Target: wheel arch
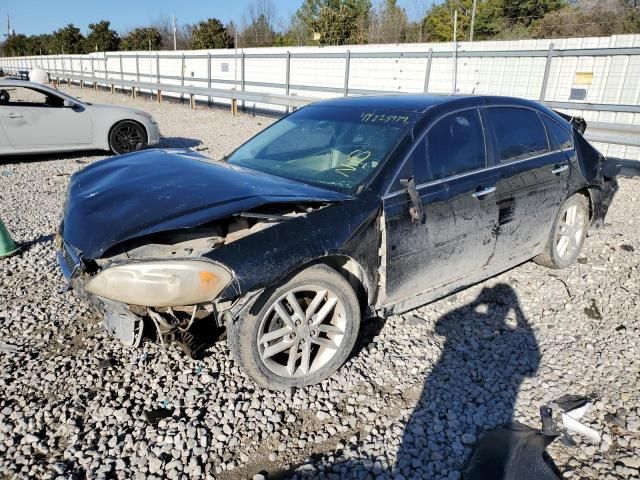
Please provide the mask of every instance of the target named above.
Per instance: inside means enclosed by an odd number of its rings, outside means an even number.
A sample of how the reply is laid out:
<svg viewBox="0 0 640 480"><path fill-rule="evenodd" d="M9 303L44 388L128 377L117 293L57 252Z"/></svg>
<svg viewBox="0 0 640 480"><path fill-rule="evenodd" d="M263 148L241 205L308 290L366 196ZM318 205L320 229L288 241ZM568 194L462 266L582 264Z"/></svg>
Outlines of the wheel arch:
<svg viewBox="0 0 640 480"><path fill-rule="evenodd" d="M343 253L333 253L310 260L298 265L277 280L277 284L284 282L300 272L315 265L323 265L329 267L345 279L353 289L360 304L364 319L370 315L370 308L373 304L373 299L375 292L373 281L367 275L361 264L355 259Z"/></svg>
<svg viewBox="0 0 640 480"><path fill-rule="evenodd" d="M589 219L590 223L593 219L594 207L593 193L592 190L598 190L600 187L592 186L585 186L575 191L566 198L569 198L576 194L582 195L587 198L589 209Z"/></svg>

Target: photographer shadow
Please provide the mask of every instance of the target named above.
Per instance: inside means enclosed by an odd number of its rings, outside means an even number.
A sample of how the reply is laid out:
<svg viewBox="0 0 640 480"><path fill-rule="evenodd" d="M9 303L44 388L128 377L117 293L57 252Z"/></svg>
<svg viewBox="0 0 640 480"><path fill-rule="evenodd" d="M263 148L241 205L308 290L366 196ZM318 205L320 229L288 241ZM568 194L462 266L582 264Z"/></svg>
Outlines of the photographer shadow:
<svg viewBox="0 0 640 480"><path fill-rule="evenodd" d="M476 441L484 432L512 421L515 404L520 387L525 378L535 375L540 363L540 354L535 337L520 306L517 295L511 286L503 283L484 288L473 302L446 314L436 322L435 333L446 338L440 359L427 378L416 406L406 425L398 453L393 477L418 478L458 477Z"/></svg>
<svg viewBox="0 0 640 480"><path fill-rule="evenodd" d="M476 442L484 433L502 425L511 423L520 386L526 378L534 376L540 364L540 352L533 332L520 306L517 295L511 286L502 283L483 288L475 300L440 317L435 323L435 334L445 338L440 358L425 380L412 412L406 422L394 465L384 468L384 457L368 458L362 442L349 448L356 451L346 459L340 452L332 452L338 461L323 465L312 477L327 475L331 478L392 479L459 479ZM311 478L303 471L291 470L268 478Z"/></svg>

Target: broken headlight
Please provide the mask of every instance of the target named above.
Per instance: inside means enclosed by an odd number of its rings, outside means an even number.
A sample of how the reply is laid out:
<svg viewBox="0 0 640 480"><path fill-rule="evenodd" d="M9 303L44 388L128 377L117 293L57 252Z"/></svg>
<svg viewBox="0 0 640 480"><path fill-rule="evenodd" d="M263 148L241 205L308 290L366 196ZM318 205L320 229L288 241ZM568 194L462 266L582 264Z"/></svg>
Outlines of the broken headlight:
<svg viewBox="0 0 640 480"><path fill-rule="evenodd" d="M231 282L231 274L221 266L203 261L155 261L157 262L133 263L115 266L104 270L87 282L84 289L96 295L124 303L144 306L157 307L191 305L208 302L214 299Z"/></svg>

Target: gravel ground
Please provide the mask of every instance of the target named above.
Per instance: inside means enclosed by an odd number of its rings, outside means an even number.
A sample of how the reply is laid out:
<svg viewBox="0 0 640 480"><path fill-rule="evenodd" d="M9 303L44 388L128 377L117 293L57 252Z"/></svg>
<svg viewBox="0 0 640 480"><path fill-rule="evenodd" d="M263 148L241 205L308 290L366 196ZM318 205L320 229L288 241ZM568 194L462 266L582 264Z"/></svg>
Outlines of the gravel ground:
<svg viewBox="0 0 640 480"><path fill-rule="evenodd" d="M553 443L548 450L568 479L640 478L640 295L639 180L623 179L604 230L592 233L577 264L567 270L553 271L528 263L463 292L397 317L373 320L365 325L356 353L333 377L317 386L284 394L259 389L243 375L231 358L225 342L216 343L204 361L189 360L174 345L165 350L147 342L138 350L127 349L108 337L84 303L63 288L64 280L56 265L52 238L59 219L70 174L105 155L93 152L89 155L53 155L3 160L0 166L0 215L18 241L27 245L25 253L0 261L0 478L261 478L438 478L457 479L475 441L483 432L511 420L538 427L540 406L566 393L593 395L595 406L583 421L603 434L597 445L579 436ZM73 88L72 92L88 100L133 105L149 110L160 122L164 145L203 148L212 157L224 154L274 119L244 115L233 118L226 110L189 110L186 105L172 105Z"/></svg>

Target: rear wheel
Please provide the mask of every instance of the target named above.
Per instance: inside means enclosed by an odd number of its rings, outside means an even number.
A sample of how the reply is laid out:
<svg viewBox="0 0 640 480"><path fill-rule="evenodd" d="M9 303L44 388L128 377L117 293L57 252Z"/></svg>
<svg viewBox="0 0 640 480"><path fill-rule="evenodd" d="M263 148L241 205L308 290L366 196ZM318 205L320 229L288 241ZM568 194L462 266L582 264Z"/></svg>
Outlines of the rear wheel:
<svg viewBox="0 0 640 480"><path fill-rule="evenodd" d="M146 147L147 141L145 129L139 123L129 120L119 122L112 127L109 136L109 146L112 152L119 154L129 153L141 150Z"/></svg>
<svg viewBox="0 0 640 480"><path fill-rule="evenodd" d="M583 194L574 194L563 203L559 210L551 232L543 253L534 258L535 262L541 265L557 269L568 267L575 262L580 252L587 234L589 223L589 209L588 200Z"/></svg>
<svg viewBox="0 0 640 480"><path fill-rule="evenodd" d="M359 303L353 289L343 277L327 266L317 265L302 271L277 287L263 294L250 309L248 314L236 320L230 327L229 342L233 355L240 365L253 380L269 389L278 390L315 384L330 376L345 362L354 345L358 333L361 317Z"/></svg>

